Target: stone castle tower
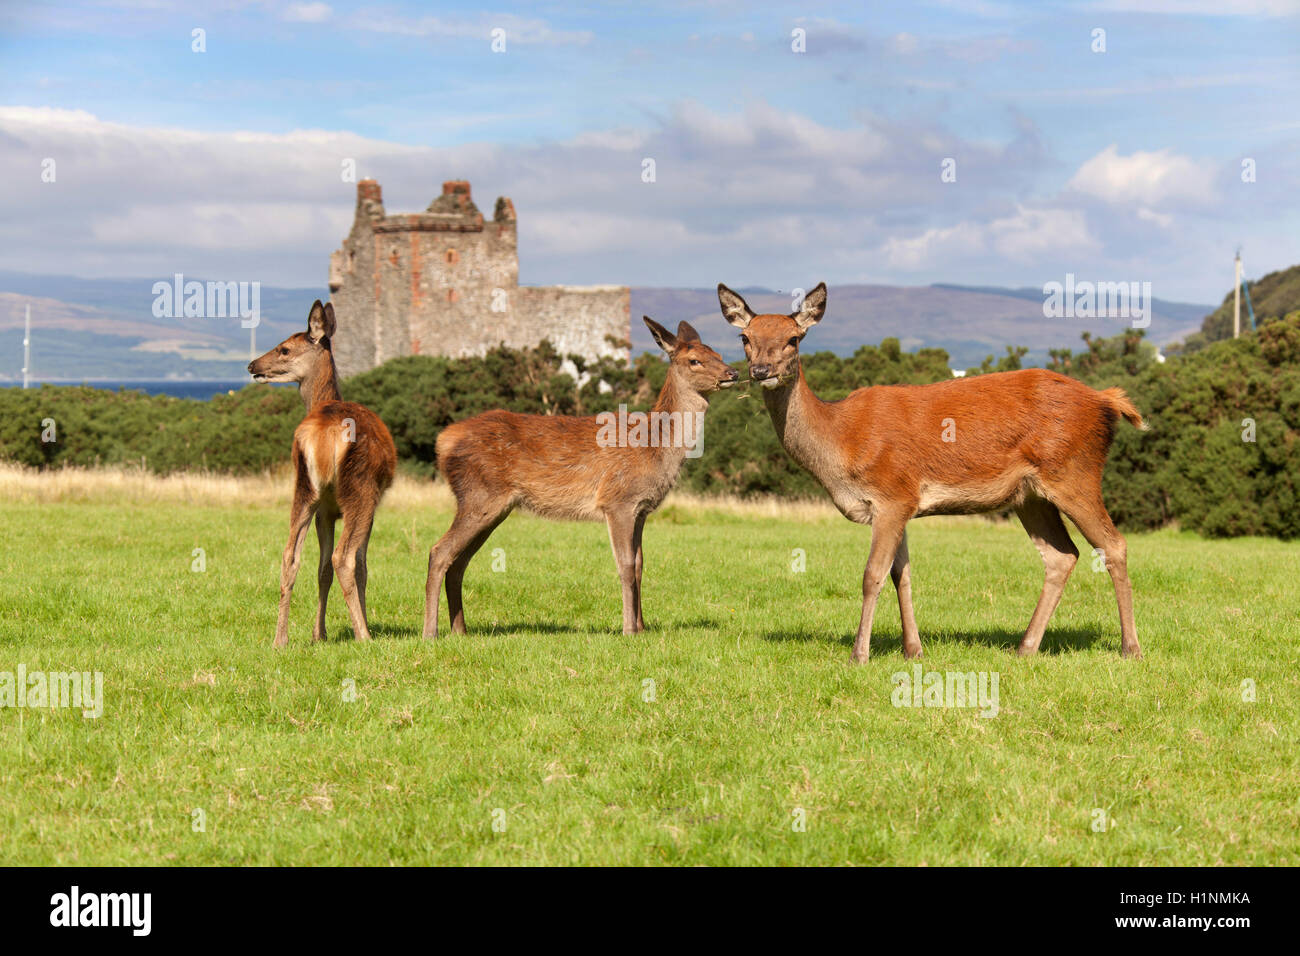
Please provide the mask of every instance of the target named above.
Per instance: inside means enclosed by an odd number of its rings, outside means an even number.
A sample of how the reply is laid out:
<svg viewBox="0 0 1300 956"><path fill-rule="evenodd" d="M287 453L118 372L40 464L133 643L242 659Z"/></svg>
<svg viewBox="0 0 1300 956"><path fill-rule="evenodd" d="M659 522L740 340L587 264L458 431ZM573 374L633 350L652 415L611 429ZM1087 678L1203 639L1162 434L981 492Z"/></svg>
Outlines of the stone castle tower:
<svg viewBox="0 0 1300 956"><path fill-rule="evenodd" d="M520 348L548 339L562 355L579 354L591 360L603 355L629 359L629 346L609 342L609 336L624 344L630 340L629 288L621 286L522 287L518 285L517 222L512 200L498 197L492 221L486 221L472 200L468 181L448 181L424 213L386 214L380 184L368 178L357 183L357 205L351 231L331 257L329 285L339 324L331 346L341 376L365 371L391 358L408 354L480 355L499 344Z"/></svg>

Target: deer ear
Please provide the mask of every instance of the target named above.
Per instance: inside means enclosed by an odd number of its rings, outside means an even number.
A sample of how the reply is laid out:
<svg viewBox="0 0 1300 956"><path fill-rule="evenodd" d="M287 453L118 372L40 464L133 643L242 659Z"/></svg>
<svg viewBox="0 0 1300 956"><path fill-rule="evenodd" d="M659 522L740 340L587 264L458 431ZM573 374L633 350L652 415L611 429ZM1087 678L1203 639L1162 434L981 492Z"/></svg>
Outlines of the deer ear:
<svg viewBox="0 0 1300 956"><path fill-rule="evenodd" d="M311 309L308 320L308 334L310 339L315 342L333 335L336 327L332 303L324 307L320 301L316 299Z"/></svg>
<svg viewBox="0 0 1300 956"><path fill-rule="evenodd" d="M805 331L813 325L820 321L824 314L827 302L827 291L825 283L821 282L812 290L806 294L799 310L790 316L796 323L801 331Z"/></svg>
<svg viewBox="0 0 1300 956"><path fill-rule="evenodd" d="M325 321L324 307L318 298L311 307L308 318L308 335L311 340L317 340L323 336L323 332Z"/></svg>
<svg viewBox="0 0 1300 956"><path fill-rule="evenodd" d="M718 283L718 296L722 312L729 323L743 330L748 327L755 315L741 296L728 288L724 284Z"/></svg>
<svg viewBox="0 0 1300 956"><path fill-rule="evenodd" d="M687 322L683 320L679 324L676 337L679 343L688 342L700 342L701 340L697 331Z"/></svg>
<svg viewBox="0 0 1300 956"><path fill-rule="evenodd" d="M678 346L678 340L666 329L647 316L643 316L644 321L658 344L665 352L671 356Z"/></svg>

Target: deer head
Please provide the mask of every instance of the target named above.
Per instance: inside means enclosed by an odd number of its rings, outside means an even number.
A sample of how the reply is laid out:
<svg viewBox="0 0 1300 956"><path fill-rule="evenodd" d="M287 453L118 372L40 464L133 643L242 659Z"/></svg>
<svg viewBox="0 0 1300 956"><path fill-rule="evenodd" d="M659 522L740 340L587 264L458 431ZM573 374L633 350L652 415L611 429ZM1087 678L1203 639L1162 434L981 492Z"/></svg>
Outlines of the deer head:
<svg viewBox="0 0 1300 956"><path fill-rule="evenodd" d="M739 379L738 373L715 351L703 343L695 329L685 321L680 322L676 336L645 315L644 321L659 345L666 353L675 372L686 385L701 395L734 385Z"/></svg>
<svg viewBox="0 0 1300 956"><path fill-rule="evenodd" d="M256 383L301 383L314 377L323 360L332 358L329 341L336 328L333 304L323 305L316 299L309 314L307 331L295 333L249 364L248 370Z"/></svg>
<svg viewBox="0 0 1300 956"><path fill-rule="evenodd" d="M805 296L799 310L789 315L775 314L755 314L742 297L722 284L717 287L722 313L729 323L741 330L741 339L749 365L751 379L766 388L776 388L787 384L797 376L799 367L799 343L808 330L822 318L826 309L827 291L824 282L819 284Z"/></svg>

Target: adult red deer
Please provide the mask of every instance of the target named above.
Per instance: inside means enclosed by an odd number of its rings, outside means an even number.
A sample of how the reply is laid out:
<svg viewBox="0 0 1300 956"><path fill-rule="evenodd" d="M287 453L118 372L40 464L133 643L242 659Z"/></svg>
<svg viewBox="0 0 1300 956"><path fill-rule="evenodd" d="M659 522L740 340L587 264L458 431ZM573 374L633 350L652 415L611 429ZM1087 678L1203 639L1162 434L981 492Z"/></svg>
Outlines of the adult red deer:
<svg viewBox="0 0 1300 956"><path fill-rule="evenodd" d="M281 647L288 643L289 607L307 531L314 515L320 552L318 576L319 596L312 641L324 640L328 592L336 572L357 640L371 639L366 616L367 548L377 504L393 478L397 456L390 433L378 416L360 404L342 401L329 340L336 328L333 306L315 302L309 314L307 331L294 334L247 366L256 382L296 382L308 412L295 431L292 448L295 483L288 540L282 559L279 609L274 646ZM334 548L335 524L342 517L344 526L341 541Z"/></svg>
<svg viewBox="0 0 1300 956"><path fill-rule="evenodd" d="M827 293L824 282L811 291L794 314L755 314L740 295L720 284L717 292L724 317L740 330L752 380L763 386L763 398L779 438L790 455L817 478L845 517L874 527L863 583L863 608L852 654L855 662L868 659L874 611L887 574L892 578L899 597L904 654L915 659L923 654L912 606L906 524L913 517L936 514L966 514L1013 508L1042 556L1046 571L1042 593L1019 647L1020 655L1035 654L1079 554L1060 516L1066 514L1104 558L1117 597L1123 656L1140 657L1126 559L1126 542L1114 526L1101 498L1101 477L1117 421L1121 416L1140 429L1146 428L1139 413L1120 388L1097 391L1073 379L1040 369L991 374L921 386L880 386L858 389L840 401L823 402L808 388L799 359L799 342L826 311Z"/></svg>
<svg viewBox="0 0 1300 956"><path fill-rule="evenodd" d="M641 607L642 533L646 517L657 508L675 482L685 457L700 445L699 427L712 392L736 383L739 375L683 321L675 336L646 316L644 321L670 361L666 380L648 417L627 421L639 413L627 413L622 425L605 416L584 417L533 415L496 410L447 426L436 441L437 463L457 499L457 512L450 528L430 551L423 636L437 638L440 591L445 576L449 614L453 633L466 633L461 587L467 563L516 506L545 517L562 520L606 520L622 587L624 634L645 630Z"/></svg>

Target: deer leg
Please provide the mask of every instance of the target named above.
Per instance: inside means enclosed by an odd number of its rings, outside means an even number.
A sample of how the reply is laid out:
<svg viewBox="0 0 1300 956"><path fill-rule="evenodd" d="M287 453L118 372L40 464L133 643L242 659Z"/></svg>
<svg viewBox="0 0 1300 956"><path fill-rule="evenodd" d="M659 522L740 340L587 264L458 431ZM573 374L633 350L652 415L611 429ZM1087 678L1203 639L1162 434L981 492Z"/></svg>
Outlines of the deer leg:
<svg viewBox="0 0 1300 956"><path fill-rule="evenodd" d="M1066 513L1093 547L1100 551L1114 587L1118 606L1121 629L1121 654L1126 657L1141 658L1141 652L1136 633L1133 610L1131 585L1127 571L1127 548L1125 539L1114 526L1101 500L1099 489L1094 500L1085 502L1076 508L1067 509Z"/></svg>
<svg viewBox="0 0 1300 956"><path fill-rule="evenodd" d="M638 631L636 608L636 585L634 534L636 516L634 512L610 511L606 515L611 544L622 588L623 614L623 634L632 634Z"/></svg>
<svg viewBox="0 0 1300 956"><path fill-rule="evenodd" d="M467 633L463 604L463 579L469 563L504 519L503 515L477 533L446 570L445 582L452 633L463 634Z"/></svg>
<svg viewBox="0 0 1300 956"><path fill-rule="evenodd" d="M633 536L635 583L635 606L637 630L643 632L646 628L642 612L642 589L643 555L642 540L644 527L647 516L645 513L638 513L634 527Z"/></svg>
<svg viewBox="0 0 1300 956"><path fill-rule="evenodd" d="M342 539L333 554L333 565L351 618L355 640L368 642L371 638L366 617L366 612L357 580L358 555L367 545L371 530L374 512L372 507L367 513L344 515L344 528Z"/></svg>
<svg viewBox="0 0 1300 956"><path fill-rule="evenodd" d="M295 491L295 496L291 511L290 533L282 558L279 607L274 646L283 648L288 642L288 626L291 597L299 568L306 535L319 502L300 482Z"/></svg>
<svg viewBox="0 0 1300 956"><path fill-rule="evenodd" d="M474 545L476 539L482 536L474 550L478 549L491 533L509 514L509 507L495 509L478 507L460 506L450 528L430 550L429 567L426 583L426 600L423 633L424 638L437 639L439 600L444 578L448 578L448 593L449 611L453 618L459 617L462 634L464 627L464 619L460 585L468 558L463 562L454 578L448 573L465 551Z"/></svg>
<svg viewBox="0 0 1300 956"><path fill-rule="evenodd" d="M1042 591L1028 627L1018 649L1020 656L1036 654L1048 623L1058 604L1067 581L1077 561L1078 553L1055 505L1043 499L1029 498L1016 510L1022 525L1042 556L1045 569L1045 577Z"/></svg>
<svg viewBox="0 0 1300 956"><path fill-rule="evenodd" d="M856 662L865 662L869 657L870 640L876 603L893 564L904 533L907 518L906 514L888 513L877 513L872 524L872 541L863 581L863 604L860 622L851 658Z"/></svg>
<svg viewBox="0 0 1300 956"><path fill-rule="evenodd" d="M318 610L312 638L313 642L326 640L326 611L329 592L333 582L332 552L334 547L335 525L338 517L337 513L327 513L322 509L318 509L315 518L319 552L318 577Z"/></svg>
<svg viewBox="0 0 1300 956"><path fill-rule="evenodd" d="M920 659L923 653L913 609L911 587L910 562L907 537L904 531L891 565L890 574L898 596L901 621L903 652L907 659Z"/></svg>
<svg viewBox="0 0 1300 956"><path fill-rule="evenodd" d="M368 608L366 594L368 576L367 555L370 532L368 531L365 539L357 550L356 577L358 594L364 617L368 625Z"/></svg>

